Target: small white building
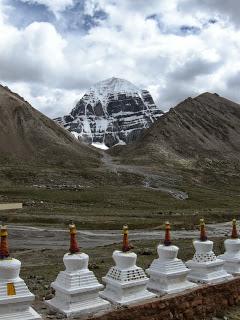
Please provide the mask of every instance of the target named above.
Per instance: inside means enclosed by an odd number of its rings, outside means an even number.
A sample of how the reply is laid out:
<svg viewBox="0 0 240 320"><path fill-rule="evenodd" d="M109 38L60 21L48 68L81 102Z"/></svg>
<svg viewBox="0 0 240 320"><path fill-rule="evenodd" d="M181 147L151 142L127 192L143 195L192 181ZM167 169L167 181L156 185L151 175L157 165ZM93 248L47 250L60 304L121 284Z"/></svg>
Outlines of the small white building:
<svg viewBox="0 0 240 320"><path fill-rule="evenodd" d="M77 245L76 236L76 228L74 224L70 224L71 241L69 253L65 253L63 260L66 270L60 272L55 281L51 285L55 292L55 297L50 300L46 300L45 302L50 309L54 309L68 316L84 315L85 316L92 315L96 313L110 308L110 303L107 301L99 297L99 290L103 289L103 285L99 283L93 272L88 269L89 256L84 253L79 253L79 249Z"/></svg>
<svg viewBox="0 0 240 320"><path fill-rule="evenodd" d="M167 221L166 226L165 237L164 244L158 245L157 249L159 258L154 260L151 265L146 271L149 276L150 276L150 280L147 286L148 289L161 294L167 294L179 292L188 289L198 286L196 284L191 282L187 280L187 276L190 271L181 260L177 258L177 256L179 249L178 247L171 244L170 233L170 225Z"/></svg>
<svg viewBox="0 0 240 320"><path fill-rule="evenodd" d="M0 320L34 320L41 319L40 315L31 307L31 304L34 300L34 295L30 292L25 283L19 276L20 273L21 263L20 261L9 256L8 247L7 237L8 235L6 226L1 226L1 235L0 258Z"/></svg>
<svg viewBox="0 0 240 320"><path fill-rule="evenodd" d="M224 269L229 273L235 275L240 275L240 240L238 237L237 227L236 225L237 223L235 219L234 219L232 223L232 231L231 238L224 241L225 251L225 253L217 257L220 259L224 260Z"/></svg>
<svg viewBox="0 0 240 320"><path fill-rule="evenodd" d="M228 279L230 279L233 277L223 268L224 264L224 260L218 259L212 250L213 248L213 241L208 240L206 234L204 219L200 219L200 228L201 232L200 235L200 239L193 242L194 247L196 251L194 255L193 259L186 262L186 266L191 270L188 276L188 280L201 283L214 283L221 282Z"/></svg>
<svg viewBox="0 0 240 320"><path fill-rule="evenodd" d="M106 276L103 278L103 282L106 283L106 287L104 291L100 292L100 296L105 299L117 305L127 305L148 299L156 297L156 295L152 293L147 290L147 284L149 280L142 268L141 268L136 265L137 255L129 250L131 249L128 243L128 230L127 226L124 226L123 233L123 248L121 252L117 250L113 252L113 259L116 265L110 269Z"/></svg>

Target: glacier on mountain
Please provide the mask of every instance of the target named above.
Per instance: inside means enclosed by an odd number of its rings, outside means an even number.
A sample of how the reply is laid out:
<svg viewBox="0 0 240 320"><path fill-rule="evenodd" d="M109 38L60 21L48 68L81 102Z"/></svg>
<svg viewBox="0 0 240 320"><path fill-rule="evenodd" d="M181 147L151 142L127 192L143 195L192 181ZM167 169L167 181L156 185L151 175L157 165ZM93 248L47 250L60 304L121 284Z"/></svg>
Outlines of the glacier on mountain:
<svg viewBox="0 0 240 320"><path fill-rule="evenodd" d="M118 78L110 78L95 84L88 90L68 115L54 119L71 132L78 138L82 139L86 142L102 149L106 149L118 144L126 144L136 139L141 133L143 129L147 128L159 117L164 113L155 104L150 94L147 90L141 90L130 82L126 80Z"/></svg>

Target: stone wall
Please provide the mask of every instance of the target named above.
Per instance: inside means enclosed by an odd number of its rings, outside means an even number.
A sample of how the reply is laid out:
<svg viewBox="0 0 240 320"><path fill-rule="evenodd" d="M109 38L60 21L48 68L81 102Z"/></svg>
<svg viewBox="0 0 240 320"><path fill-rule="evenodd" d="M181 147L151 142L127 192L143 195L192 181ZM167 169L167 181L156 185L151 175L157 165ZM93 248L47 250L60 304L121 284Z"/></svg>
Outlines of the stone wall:
<svg viewBox="0 0 240 320"><path fill-rule="evenodd" d="M196 288L188 290L183 293L172 295L166 295L161 298L157 298L144 303L123 308L117 309L99 317L95 317L96 320L157 320L180 319L193 320L208 319L208 317L220 314L231 306L240 304L240 276L234 278L234 279L220 284L210 285L202 285Z"/></svg>

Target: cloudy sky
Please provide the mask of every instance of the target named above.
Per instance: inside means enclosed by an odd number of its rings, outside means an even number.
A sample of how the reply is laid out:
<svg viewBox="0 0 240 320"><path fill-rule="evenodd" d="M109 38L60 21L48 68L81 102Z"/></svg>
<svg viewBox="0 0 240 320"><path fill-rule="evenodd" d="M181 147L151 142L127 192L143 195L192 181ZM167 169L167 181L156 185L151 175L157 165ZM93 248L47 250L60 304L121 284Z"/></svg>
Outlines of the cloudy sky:
<svg viewBox="0 0 240 320"><path fill-rule="evenodd" d="M240 1L234 0L67 0L0 0L0 83L21 94L37 108L50 117L54 117L68 113L87 88L96 82L113 76L127 79L142 88L148 88L159 105L165 110L189 96L194 96L205 91L216 92L235 101L240 103L240 21L239 17Z"/></svg>

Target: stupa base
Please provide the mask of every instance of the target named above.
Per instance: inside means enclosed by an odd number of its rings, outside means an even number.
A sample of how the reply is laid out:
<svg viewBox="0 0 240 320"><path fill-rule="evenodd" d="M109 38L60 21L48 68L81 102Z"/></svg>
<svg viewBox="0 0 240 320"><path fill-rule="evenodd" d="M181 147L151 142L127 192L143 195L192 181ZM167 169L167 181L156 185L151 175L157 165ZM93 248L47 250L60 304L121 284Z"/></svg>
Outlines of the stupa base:
<svg viewBox="0 0 240 320"><path fill-rule="evenodd" d="M156 292L161 295L164 294L169 294L178 292L198 286L196 284L191 282L187 280L187 276L190 271L179 258L173 258L175 259L162 261L162 259L155 259L151 265L146 271L150 278L147 288L152 291ZM160 246L159 247L161 250L162 256L166 252L172 250L177 247L172 246L168 247Z"/></svg>
<svg viewBox="0 0 240 320"><path fill-rule="evenodd" d="M104 300L103 299L99 297L94 297L96 298L89 298L85 299L82 301L71 303L60 301L58 299L54 298L45 302L49 308L57 311L67 316L67 317L72 316L78 316L83 315L88 316L93 315L101 311L108 310L111 306L109 302Z"/></svg>
<svg viewBox="0 0 240 320"><path fill-rule="evenodd" d="M3 320L37 320L42 319L40 315L32 308L30 307L27 309L23 310L19 310L19 309L15 311L13 309L15 308L11 308L11 305L9 305L9 312L3 313L0 310L0 319ZM0 308L1 310L1 305Z"/></svg>
<svg viewBox="0 0 240 320"><path fill-rule="evenodd" d="M240 275L240 257L236 258L225 257L225 255L222 255L218 258L224 260L224 269L229 273L233 275Z"/></svg>
<svg viewBox="0 0 240 320"><path fill-rule="evenodd" d="M106 284L105 290L99 293L100 297L105 299L116 305L128 305L150 299L157 297L154 293L150 292L146 289L146 283L149 281L144 280L130 281L127 283L123 283L104 277L103 280Z"/></svg>
<svg viewBox="0 0 240 320"><path fill-rule="evenodd" d="M217 260L209 262L196 262L192 260L188 261L186 264L190 270L191 268L190 273L187 277L188 280L199 283L217 283L232 279L232 275L228 273L227 272L223 267L224 262L222 261L224 260L217 259Z"/></svg>
<svg viewBox="0 0 240 320"><path fill-rule="evenodd" d="M169 275L151 274L149 271L148 273L150 276L150 280L147 287L148 289L161 295L166 294L170 294L179 292L196 287L197 285L198 284L186 280L186 274L182 275L176 274L178 275L172 275L174 274Z"/></svg>

